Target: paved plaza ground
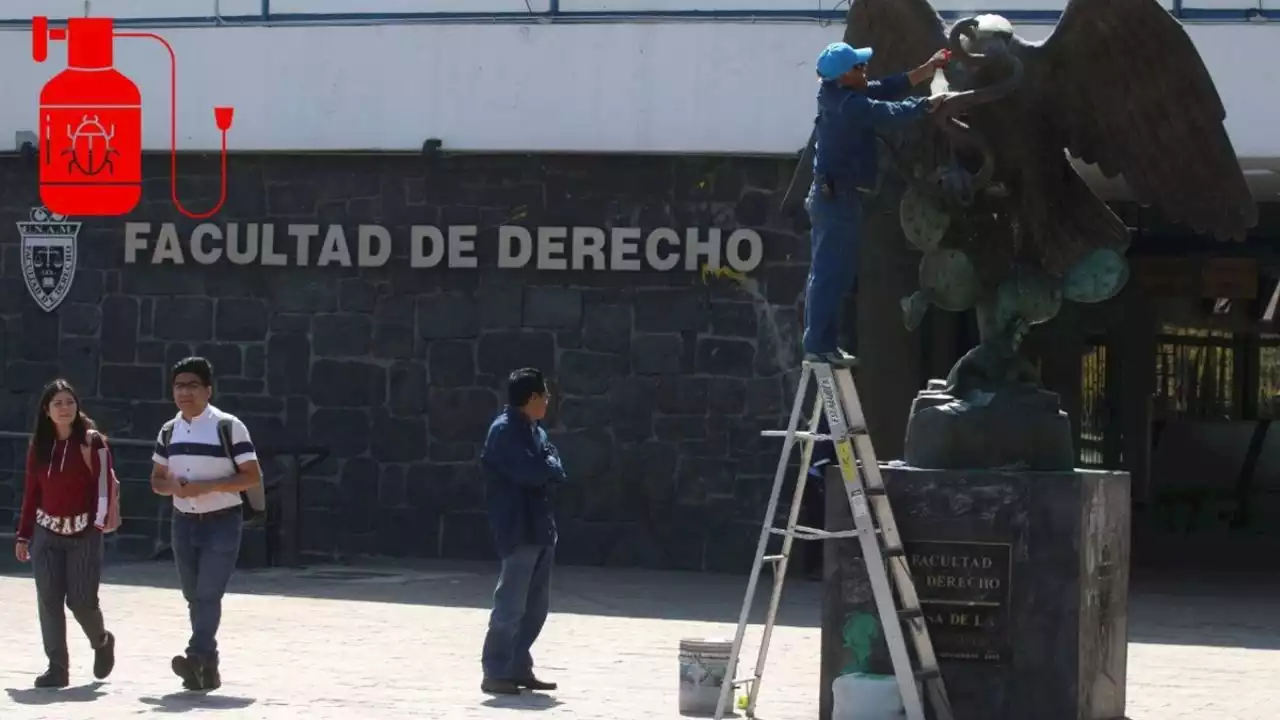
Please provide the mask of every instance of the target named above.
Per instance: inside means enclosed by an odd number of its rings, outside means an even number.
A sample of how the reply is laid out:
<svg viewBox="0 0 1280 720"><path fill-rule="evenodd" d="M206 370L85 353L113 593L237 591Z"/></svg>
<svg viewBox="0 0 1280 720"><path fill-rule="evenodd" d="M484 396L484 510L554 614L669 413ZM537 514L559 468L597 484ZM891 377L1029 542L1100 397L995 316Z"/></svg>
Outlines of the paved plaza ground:
<svg viewBox="0 0 1280 720"><path fill-rule="evenodd" d="M225 605L222 644L224 687L205 697L181 693L167 660L186 643L186 612L169 564L155 563L111 566L102 595L109 625L119 636L119 663L108 683L92 683L89 652L72 623L73 689L57 692L28 690L35 673L43 668L31 579L0 575L0 720L122 720L159 715L275 720L372 720L514 718L522 708L537 719L661 720L678 718L676 648L681 637L731 635L745 579L739 577L577 568L560 568L551 618L535 652L541 674L562 683L558 693L494 699L479 692L478 656L493 579L493 566L446 563L397 568L370 566L241 572ZM1133 720L1272 720L1280 715L1280 586L1228 580L1196 583L1138 582L1131 606L1129 717ZM809 581L790 582L758 713L761 720L812 720L817 714L819 586Z"/></svg>

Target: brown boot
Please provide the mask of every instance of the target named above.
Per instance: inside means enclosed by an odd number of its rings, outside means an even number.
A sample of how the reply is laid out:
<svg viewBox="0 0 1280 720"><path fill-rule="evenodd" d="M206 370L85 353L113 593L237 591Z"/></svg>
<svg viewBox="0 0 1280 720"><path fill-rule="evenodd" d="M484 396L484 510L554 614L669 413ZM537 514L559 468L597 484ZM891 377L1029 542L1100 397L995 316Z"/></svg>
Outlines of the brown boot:
<svg viewBox="0 0 1280 720"><path fill-rule="evenodd" d="M520 687L515 682L505 679L483 678L481 686L482 692L501 695L515 695L520 693Z"/></svg>
<svg viewBox="0 0 1280 720"><path fill-rule="evenodd" d="M34 687L40 689L58 689L67 687L69 684L69 672L66 668L50 665L44 673L37 677L34 683Z"/></svg>
<svg viewBox="0 0 1280 720"><path fill-rule="evenodd" d="M107 632L99 645L94 648L94 656L93 671L95 678L100 680L105 679L111 674L115 665L115 639L113 633Z"/></svg>
<svg viewBox="0 0 1280 720"><path fill-rule="evenodd" d="M518 686L530 689L536 691L553 691L557 689L557 684L553 682L548 682L540 680L533 676L528 677L515 680L514 683Z"/></svg>

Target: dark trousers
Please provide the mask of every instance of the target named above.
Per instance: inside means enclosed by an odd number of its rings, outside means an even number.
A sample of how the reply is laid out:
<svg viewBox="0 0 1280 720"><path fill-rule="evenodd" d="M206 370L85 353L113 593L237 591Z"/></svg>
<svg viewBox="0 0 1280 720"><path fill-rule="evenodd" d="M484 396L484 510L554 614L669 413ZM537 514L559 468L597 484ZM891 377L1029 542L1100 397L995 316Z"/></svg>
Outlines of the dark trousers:
<svg viewBox="0 0 1280 720"><path fill-rule="evenodd" d="M494 604L482 653L482 666L485 677L493 679L526 679L533 676L533 662L531 648L544 626L549 610L551 576L554 559L554 546L520 545L502 559L500 574L494 595Z"/></svg>
<svg viewBox="0 0 1280 720"><path fill-rule="evenodd" d="M99 603L99 590L103 560L103 540L101 532L92 527L76 536L62 536L37 525L31 547L31 556L38 600L38 611L44 650L51 666L69 668L69 662L64 605L69 609L94 648L105 640L104 620Z"/></svg>
<svg viewBox="0 0 1280 720"><path fill-rule="evenodd" d="M840 312L845 296L853 286L856 278L862 216L861 200L855 191L839 191L832 197L814 189L806 201L811 221L811 268L808 276L804 309L805 328L803 338L804 350L809 353L833 353L838 346Z"/></svg>
<svg viewBox="0 0 1280 720"><path fill-rule="evenodd" d="M192 633L186 652L187 656L211 665L218 664L216 635L220 625L223 597L236 565L241 541L242 520L241 507L199 515L174 512L172 523L172 545L183 595L188 605Z"/></svg>

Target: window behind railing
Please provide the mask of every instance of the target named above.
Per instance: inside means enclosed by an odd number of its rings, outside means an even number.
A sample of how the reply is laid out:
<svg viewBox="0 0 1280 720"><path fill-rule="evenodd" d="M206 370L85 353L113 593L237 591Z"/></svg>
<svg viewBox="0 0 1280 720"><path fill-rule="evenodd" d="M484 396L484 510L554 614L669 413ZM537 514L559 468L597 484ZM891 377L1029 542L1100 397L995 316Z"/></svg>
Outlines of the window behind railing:
<svg viewBox="0 0 1280 720"><path fill-rule="evenodd" d="M1264 333L1259 336L1258 383L1258 419L1280 419L1280 335Z"/></svg>
<svg viewBox="0 0 1280 720"><path fill-rule="evenodd" d="M1105 449L1110 412L1109 403L1107 362L1108 356L1106 344L1100 340L1092 339L1086 342L1081 364L1081 385L1080 434L1077 445L1078 464L1082 467L1093 468L1102 468L1107 466Z"/></svg>
<svg viewBox="0 0 1280 720"><path fill-rule="evenodd" d="M1235 334L1227 331L1165 325L1161 330L1157 340L1154 410L1158 419L1234 420L1243 418L1242 399L1239 395L1236 373L1237 363L1237 343Z"/></svg>

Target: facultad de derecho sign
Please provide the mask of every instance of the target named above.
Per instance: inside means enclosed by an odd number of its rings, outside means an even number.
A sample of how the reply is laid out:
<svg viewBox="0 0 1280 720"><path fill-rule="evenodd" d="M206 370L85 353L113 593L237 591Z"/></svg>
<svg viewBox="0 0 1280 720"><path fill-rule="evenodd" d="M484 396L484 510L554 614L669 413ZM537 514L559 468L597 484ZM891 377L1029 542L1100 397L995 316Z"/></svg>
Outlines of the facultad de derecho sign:
<svg viewBox="0 0 1280 720"><path fill-rule="evenodd" d="M125 263L216 265L217 264L310 267L380 267L391 261L393 247L404 242L408 247L407 263L413 268L479 268L477 248L478 225L431 226L417 224L398 234L380 225L360 225L352 228L339 225L251 223L201 224L183 234L174 223L128 222L125 226ZM758 232L745 228L727 231L716 228L658 228L647 231L634 227L529 227L508 225L497 228L497 268L510 269L606 271L692 271L728 268L743 274L755 270L763 258L763 240Z"/></svg>

